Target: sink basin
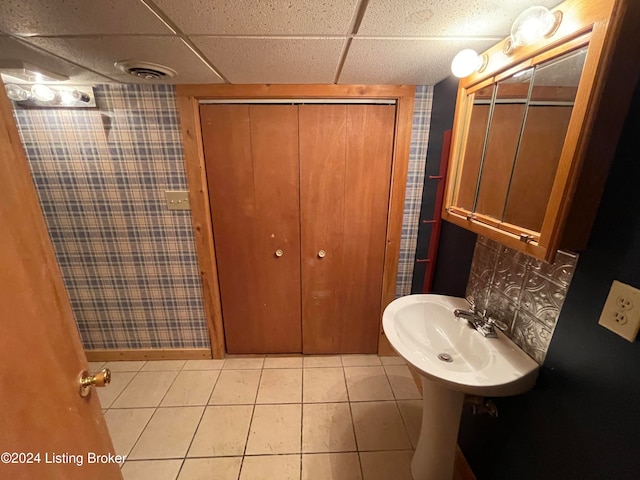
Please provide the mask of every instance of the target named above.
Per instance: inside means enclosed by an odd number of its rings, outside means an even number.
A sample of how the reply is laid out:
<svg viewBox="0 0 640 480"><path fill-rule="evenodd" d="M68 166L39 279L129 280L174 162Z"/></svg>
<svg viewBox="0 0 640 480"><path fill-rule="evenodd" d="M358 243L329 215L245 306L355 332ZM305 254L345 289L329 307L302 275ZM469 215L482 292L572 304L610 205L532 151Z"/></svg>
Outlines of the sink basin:
<svg viewBox="0 0 640 480"><path fill-rule="evenodd" d="M392 347L410 364L421 373L423 396L422 426L410 468L414 480L450 480L453 474L456 446L461 413L465 394L488 396L506 396L520 394L532 388L535 383L539 368L537 363L521 350L503 332L497 331L497 338L487 338L468 326L467 321L454 316L454 309L469 310L469 303L462 298L431 294L405 296L395 300L388 305L383 314L383 329Z"/></svg>
<svg viewBox="0 0 640 480"><path fill-rule="evenodd" d="M383 317L383 327L388 340L396 351L427 378L468 394L488 396L506 396L520 394L532 388L537 378L538 364L501 332L497 330L498 338L486 338L467 324L466 320L457 318L452 314L455 309L469 309L469 304L465 299L440 295L425 294L405 296L394 301L386 308ZM438 356L443 354L449 361L443 361Z"/></svg>

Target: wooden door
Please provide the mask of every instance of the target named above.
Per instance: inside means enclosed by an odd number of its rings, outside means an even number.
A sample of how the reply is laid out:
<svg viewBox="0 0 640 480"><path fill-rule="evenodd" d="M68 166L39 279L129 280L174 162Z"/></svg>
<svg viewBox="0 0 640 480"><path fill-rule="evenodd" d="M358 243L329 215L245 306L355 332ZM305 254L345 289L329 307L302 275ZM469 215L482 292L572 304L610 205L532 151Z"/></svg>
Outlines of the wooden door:
<svg viewBox="0 0 640 480"><path fill-rule="evenodd" d="M298 107L288 105L202 105L201 122L223 314L227 353L284 353L301 351L299 188L298 147Z"/></svg>
<svg viewBox="0 0 640 480"><path fill-rule="evenodd" d="M0 462L0 478L17 480L56 479L72 480L76 479L111 480L122 478L118 464L87 463L89 453L107 454L114 452L97 397L93 392L87 399L79 396L78 374L88 366L78 334L68 298L45 225L24 153L4 90L0 88L0 230L0 302L2 315L0 341L0 452L40 454L39 463L24 464ZM84 461L81 467L74 463L50 464L45 461L53 452L80 455Z"/></svg>
<svg viewBox="0 0 640 480"><path fill-rule="evenodd" d="M396 107L389 105L302 105L299 112L300 188L300 201L302 256L302 303L303 353L376 353L377 349L381 302L383 270Z"/></svg>

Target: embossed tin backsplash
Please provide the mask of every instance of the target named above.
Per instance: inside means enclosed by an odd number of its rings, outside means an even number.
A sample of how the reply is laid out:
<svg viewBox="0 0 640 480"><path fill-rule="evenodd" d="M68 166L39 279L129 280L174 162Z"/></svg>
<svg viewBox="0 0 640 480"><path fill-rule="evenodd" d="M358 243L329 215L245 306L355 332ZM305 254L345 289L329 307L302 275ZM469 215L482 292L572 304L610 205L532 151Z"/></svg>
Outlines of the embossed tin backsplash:
<svg viewBox="0 0 640 480"><path fill-rule="evenodd" d="M508 325L507 335L539 363L543 363L561 309L567 293L579 256L574 253L559 251L556 256L555 263L551 265L523 254L484 237L479 236L475 248L467 290L467 296L473 297L479 310L486 309L487 315L504 322Z"/></svg>

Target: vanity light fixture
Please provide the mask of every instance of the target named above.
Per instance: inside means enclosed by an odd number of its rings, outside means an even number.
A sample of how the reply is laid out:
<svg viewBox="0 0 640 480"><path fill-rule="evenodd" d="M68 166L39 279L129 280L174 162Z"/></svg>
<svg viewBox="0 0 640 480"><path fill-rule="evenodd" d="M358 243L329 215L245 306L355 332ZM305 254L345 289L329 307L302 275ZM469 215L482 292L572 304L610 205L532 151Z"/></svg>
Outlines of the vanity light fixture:
<svg viewBox="0 0 640 480"><path fill-rule="evenodd" d="M518 46L530 45L542 39L551 37L558 29L562 21L563 14L559 10L552 12L544 6L533 6L521 13L512 24L511 32L503 47L503 53L510 56ZM481 73L487 66L489 59L486 54L479 56L473 49L464 49L455 56L451 65L452 73L459 78L463 78L477 71Z"/></svg>
<svg viewBox="0 0 640 480"><path fill-rule="evenodd" d="M52 102L56 97L56 93L50 88L44 85L40 84L36 84L32 86L31 91L32 94L35 99L41 102Z"/></svg>
<svg viewBox="0 0 640 480"><path fill-rule="evenodd" d="M459 78L463 78L476 71L481 72L485 69L488 63L488 56L484 54L480 56L472 49L464 49L455 56L451 64L451 70L454 75Z"/></svg>
<svg viewBox="0 0 640 480"><path fill-rule="evenodd" d="M547 7L537 6L533 6L521 13L516 19L512 25L510 36L505 43L503 50L504 54L511 55L518 46L527 46L535 43L544 38L548 38L556 32L562 21L562 11L551 12Z"/></svg>
<svg viewBox="0 0 640 480"><path fill-rule="evenodd" d="M37 84L6 84L5 88L8 98L14 102L20 107L29 108L77 108L96 107L96 102L92 86L51 85Z"/></svg>
<svg viewBox="0 0 640 480"><path fill-rule="evenodd" d="M16 102L25 101L31 98L31 93L27 90L18 85L14 84L6 84L5 87L7 95L9 99Z"/></svg>

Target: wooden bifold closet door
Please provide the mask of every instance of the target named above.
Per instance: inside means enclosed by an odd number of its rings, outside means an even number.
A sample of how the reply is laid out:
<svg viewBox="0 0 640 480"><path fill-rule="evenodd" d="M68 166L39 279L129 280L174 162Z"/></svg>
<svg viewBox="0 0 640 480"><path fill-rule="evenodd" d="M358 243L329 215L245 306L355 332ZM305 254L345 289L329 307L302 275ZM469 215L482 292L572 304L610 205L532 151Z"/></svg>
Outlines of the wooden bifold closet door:
<svg viewBox="0 0 640 480"><path fill-rule="evenodd" d="M200 110L227 353L375 353L377 348L396 106L388 105L201 105Z"/></svg>

